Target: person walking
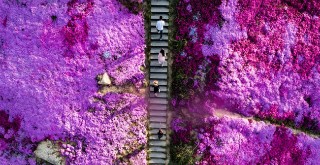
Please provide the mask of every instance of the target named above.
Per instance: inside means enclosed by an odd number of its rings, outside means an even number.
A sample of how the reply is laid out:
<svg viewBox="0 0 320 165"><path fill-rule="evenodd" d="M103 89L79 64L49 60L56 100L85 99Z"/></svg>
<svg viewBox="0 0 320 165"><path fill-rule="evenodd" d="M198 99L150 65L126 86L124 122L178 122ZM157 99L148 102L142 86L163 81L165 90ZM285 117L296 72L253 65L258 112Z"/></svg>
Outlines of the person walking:
<svg viewBox="0 0 320 165"><path fill-rule="evenodd" d="M165 49L161 49L158 55L158 60L159 64L161 64L162 67L166 61L166 54L164 50Z"/></svg>
<svg viewBox="0 0 320 165"><path fill-rule="evenodd" d="M155 80L153 81L153 85L152 85L154 89L154 93L155 97L158 97L158 93L160 93L160 88L158 84L158 82L159 81Z"/></svg>
<svg viewBox="0 0 320 165"><path fill-rule="evenodd" d="M163 136L164 134L161 128L160 128L157 134L158 134L158 139L160 140Z"/></svg>
<svg viewBox="0 0 320 165"><path fill-rule="evenodd" d="M165 23L162 16L160 16L160 20L158 20L156 24L156 28L158 31L159 34L160 32L160 40L162 40L163 28L165 24Z"/></svg>

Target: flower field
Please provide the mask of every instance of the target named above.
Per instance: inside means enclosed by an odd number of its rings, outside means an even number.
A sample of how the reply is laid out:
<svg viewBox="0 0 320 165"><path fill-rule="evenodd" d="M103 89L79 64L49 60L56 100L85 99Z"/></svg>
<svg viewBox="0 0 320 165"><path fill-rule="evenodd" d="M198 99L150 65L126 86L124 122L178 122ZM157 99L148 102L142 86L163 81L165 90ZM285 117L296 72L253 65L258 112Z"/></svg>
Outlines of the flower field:
<svg viewBox="0 0 320 165"><path fill-rule="evenodd" d="M172 127L174 131L176 139L183 139L184 143L191 143L189 142L195 139L188 138L195 133L196 139L192 157L196 160L191 164L199 164L203 165L216 164L316 164L319 160L319 149L320 141L304 134L298 134L284 127L279 127L261 122L256 122L251 120L226 117L223 118L211 117L201 121L201 124L193 125L193 130L190 130L190 127L183 128L185 124L189 126L191 124L184 120L178 119L174 120ZM177 144L177 140L172 142Z"/></svg>
<svg viewBox="0 0 320 165"><path fill-rule="evenodd" d="M0 108L0 164L35 164L42 161L35 157L34 152L41 141L49 140L55 143L59 149L59 157L63 157L68 164L110 164L136 162L146 163L146 122L147 118L146 103L143 96L136 91L143 88L144 73L139 70L144 64L145 57L144 28L142 11L133 13L116 0L92 0L50 1L36 0L34 1L0 1L0 8ZM97 84L96 76L106 72L111 78L112 86L119 87L118 91L101 92L102 87ZM135 90L129 92L121 88L131 87ZM141 1L131 1L135 3L141 3Z"/></svg>
<svg viewBox="0 0 320 165"><path fill-rule="evenodd" d="M291 164L296 161L300 164L313 164L319 160L318 150L320 130L319 88L320 72L319 68L320 38L320 9L320 2L315 0L305 1L269 0L217 0L213 1L203 0L184 0L178 2L175 23L177 27L175 36L178 51L175 52L173 67L173 96L172 103L177 115L177 120L181 118L187 121L175 132L176 120L173 121L173 135L178 138L186 138L185 134L193 135L194 139L184 139L185 144L174 142L176 148L182 147L186 144L195 148L190 155L198 158L193 160L185 160L200 164L248 164ZM221 110L252 118L252 124L225 116L218 120L204 121L213 116ZM191 117L196 116L198 121L188 121ZM265 141L260 134L263 134L269 138ZM182 160L183 156L177 154L177 159ZM297 133L292 130L308 133ZM298 146L289 149L288 146ZM252 135L255 131L259 135ZM195 124L201 121L202 124ZM278 150L275 146L280 146Z"/></svg>

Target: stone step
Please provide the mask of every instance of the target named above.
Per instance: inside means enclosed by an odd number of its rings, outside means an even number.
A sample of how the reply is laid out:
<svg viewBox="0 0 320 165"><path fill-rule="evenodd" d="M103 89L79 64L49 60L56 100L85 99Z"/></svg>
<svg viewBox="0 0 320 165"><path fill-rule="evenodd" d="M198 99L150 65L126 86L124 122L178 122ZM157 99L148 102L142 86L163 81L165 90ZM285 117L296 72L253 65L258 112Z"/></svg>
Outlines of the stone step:
<svg viewBox="0 0 320 165"><path fill-rule="evenodd" d="M164 6L151 6L151 13L169 13L169 8Z"/></svg>
<svg viewBox="0 0 320 165"><path fill-rule="evenodd" d="M167 87L165 86L160 86L160 92L167 92ZM152 87L149 88L151 93L152 92L154 91L154 88Z"/></svg>
<svg viewBox="0 0 320 165"><path fill-rule="evenodd" d="M158 60L151 60L150 65L152 67L167 67L168 66L167 62L163 64L164 65L159 64ZM165 79L168 79L166 77L168 76L165 76ZM164 79L163 77L162 79ZM150 77L151 79L151 76Z"/></svg>
<svg viewBox="0 0 320 165"><path fill-rule="evenodd" d="M152 47L150 51L150 53L154 53L158 54L160 52L161 48ZM168 52L168 48L162 48L166 51L164 52L167 53Z"/></svg>
<svg viewBox="0 0 320 165"><path fill-rule="evenodd" d="M151 152L149 155L150 158L160 158L165 159L166 158L166 154L159 152Z"/></svg>
<svg viewBox="0 0 320 165"><path fill-rule="evenodd" d="M169 1L157 1L153 0L152 2L151 0L151 5L154 6L169 6Z"/></svg>
<svg viewBox="0 0 320 165"><path fill-rule="evenodd" d="M163 79L167 79L167 74L159 73L150 73L150 78L153 79L158 79L156 80ZM155 63L159 61L152 61L151 60L151 65L152 63L153 62ZM166 63L164 66L165 66L168 64ZM155 65L154 63L153 65ZM159 66L159 63L158 64Z"/></svg>
<svg viewBox="0 0 320 165"><path fill-rule="evenodd" d="M150 116L159 116L166 117L166 111L161 112L163 111L151 111L150 114Z"/></svg>
<svg viewBox="0 0 320 165"><path fill-rule="evenodd" d="M166 145L166 141L160 141L162 140L158 141L160 140L157 140L153 141L149 141L149 145L152 146L161 146L165 147Z"/></svg>
<svg viewBox="0 0 320 165"><path fill-rule="evenodd" d="M152 22L151 20L151 26L154 27L156 26L157 20L153 20ZM166 21L164 27L168 27L168 23Z"/></svg>
<svg viewBox="0 0 320 165"><path fill-rule="evenodd" d="M149 164L155 164L159 165L160 164L166 164L166 160L162 159L157 159L153 158L149 160Z"/></svg>
<svg viewBox="0 0 320 165"><path fill-rule="evenodd" d="M150 98L167 98L167 93L165 92L161 92L157 94L159 95L156 97L155 97L153 93L149 95Z"/></svg>
<svg viewBox="0 0 320 165"><path fill-rule="evenodd" d="M148 137L150 138L148 139L153 140L159 140L159 139L158 135L152 135ZM160 140L166 140L166 137L167 136L163 135Z"/></svg>
<svg viewBox="0 0 320 165"><path fill-rule="evenodd" d="M165 98L150 98L149 100L150 104L162 104L167 105L168 104L168 100Z"/></svg>
<svg viewBox="0 0 320 165"><path fill-rule="evenodd" d="M166 123L167 118L165 117L150 117L149 121L152 122L159 122Z"/></svg>
<svg viewBox="0 0 320 165"><path fill-rule="evenodd" d="M162 104L167 105L168 103L167 99L163 98L150 98L149 100L150 104Z"/></svg>
<svg viewBox="0 0 320 165"><path fill-rule="evenodd" d="M149 129L149 134L152 135L157 135L157 134L159 130L160 129ZM164 134L166 134L166 130L164 130L166 129L162 130Z"/></svg>
<svg viewBox="0 0 320 165"><path fill-rule="evenodd" d="M158 80L158 84L161 86L166 86L167 84L167 80ZM154 79L150 79L149 82L151 84L153 84Z"/></svg>
<svg viewBox="0 0 320 165"><path fill-rule="evenodd" d="M163 13L161 14L157 14L153 13L151 16L151 20L157 20L155 21L160 20L160 16L164 17L163 18L163 20L168 21L169 17L168 14Z"/></svg>
<svg viewBox="0 0 320 165"><path fill-rule="evenodd" d="M157 41L151 41L151 47L168 47L168 42L166 41L161 40Z"/></svg>
<svg viewBox="0 0 320 165"><path fill-rule="evenodd" d="M158 34L158 30L154 27L151 28L151 33L154 34ZM168 28L166 27L164 27L163 32L163 34L168 34Z"/></svg>
<svg viewBox="0 0 320 165"><path fill-rule="evenodd" d="M156 105L158 104L154 105L156 104L151 104L149 107L150 110L154 110L159 111L166 112L167 108L167 106L165 105Z"/></svg>
<svg viewBox="0 0 320 165"><path fill-rule="evenodd" d="M159 128L166 129L166 124L164 123L150 123L149 127L150 129L154 128L158 128L159 130Z"/></svg>
<svg viewBox="0 0 320 165"><path fill-rule="evenodd" d="M166 154L166 149L162 147L150 147L148 151L153 152L165 152Z"/></svg>
<svg viewBox="0 0 320 165"><path fill-rule="evenodd" d="M159 67L155 68L150 68L150 72L153 73L167 73L167 67Z"/></svg>
<svg viewBox="0 0 320 165"><path fill-rule="evenodd" d="M159 38L160 40L160 34L152 34L151 36L151 40L160 41ZM168 41L168 35L167 34L163 34L162 37L162 41Z"/></svg>

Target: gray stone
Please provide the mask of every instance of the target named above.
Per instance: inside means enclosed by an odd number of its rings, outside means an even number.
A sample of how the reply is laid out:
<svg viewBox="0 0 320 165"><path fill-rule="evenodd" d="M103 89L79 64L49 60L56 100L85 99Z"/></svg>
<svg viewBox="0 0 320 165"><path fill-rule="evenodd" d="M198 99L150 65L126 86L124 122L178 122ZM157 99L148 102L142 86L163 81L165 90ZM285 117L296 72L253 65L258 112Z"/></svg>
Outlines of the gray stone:
<svg viewBox="0 0 320 165"><path fill-rule="evenodd" d="M168 7L160 6L152 6L151 9L151 13L168 13L169 12L169 8Z"/></svg>
<svg viewBox="0 0 320 165"><path fill-rule="evenodd" d="M149 128L159 128L166 129L166 123L150 123L149 126Z"/></svg>
<svg viewBox="0 0 320 165"><path fill-rule="evenodd" d="M167 79L167 74L159 73L150 73L150 78L154 79L158 79L156 80L161 79Z"/></svg>
<svg viewBox="0 0 320 165"><path fill-rule="evenodd" d="M150 116L162 116L166 117L166 112L156 111L151 111L150 114Z"/></svg>
<svg viewBox="0 0 320 165"><path fill-rule="evenodd" d="M149 160L149 164L166 164L166 161L163 159L159 159L151 158L153 159Z"/></svg>
<svg viewBox="0 0 320 165"><path fill-rule="evenodd" d="M159 122L166 123L167 118L165 117L152 117L154 116L150 117L149 121L150 119L150 122Z"/></svg>
<svg viewBox="0 0 320 165"><path fill-rule="evenodd" d="M149 155L150 158L160 158L165 159L166 158L166 154L159 152L151 152Z"/></svg>
<svg viewBox="0 0 320 165"><path fill-rule="evenodd" d="M151 1L151 5L154 6L169 6L169 1Z"/></svg>
<svg viewBox="0 0 320 165"><path fill-rule="evenodd" d="M159 41L160 37L160 34L152 34L151 36L151 40L154 40ZM162 40L163 41L167 41L168 39L168 35L164 34L163 33Z"/></svg>
<svg viewBox="0 0 320 165"><path fill-rule="evenodd" d="M111 80L108 74L106 73L105 73L102 75L101 75L100 79L101 78L98 82L98 84L103 85L111 85Z"/></svg>
<svg viewBox="0 0 320 165"><path fill-rule="evenodd" d="M159 98L150 98L149 100L150 104L162 104L167 105L168 103L167 99Z"/></svg>
<svg viewBox="0 0 320 165"><path fill-rule="evenodd" d="M158 95L159 96L155 97L153 93L150 93L149 97L151 98L167 98L167 93L162 92L158 93Z"/></svg>
<svg viewBox="0 0 320 165"><path fill-rule="evenodd" d="M150 69L150 73L167 73L167 67L151 67Z"/></svg>
<svg viewBox="0 0 320 165"><path fill-rule="evenodd" d="M152 47L168 47L168 42L166 41L162 41L158 40L160 41L152 41L151 44Z"/></svg>
<svg viewBox="0 0 320 165"><path fill-rule="evenodd" d="M166 145L166 141L162 141L156 140L154 141L149 141L149 145L152 146L161 146L165 147Z"/></svg>
<svg viewBox="0 0 320 165"><path fill-rule="evenodd" d="M153 104L149 106L149 109L152 110L162 111L166 112L167 108L167 105L163 105Z"/></svg>
<svg viewBox="0 0 320 165"><path fill-rule="evenodd" d="M59 146L52 141L47 140L39 143L34 153L36 157L41 159L49 163L56 165L65 165L66 163L66 159L60 155Z"/></svg>
<svg viewBox="0 0 320 165"><path fill-rule="evenodd" d="M149 150L151 152L166 152L166 149L162 147L150 147Z"/></svg>

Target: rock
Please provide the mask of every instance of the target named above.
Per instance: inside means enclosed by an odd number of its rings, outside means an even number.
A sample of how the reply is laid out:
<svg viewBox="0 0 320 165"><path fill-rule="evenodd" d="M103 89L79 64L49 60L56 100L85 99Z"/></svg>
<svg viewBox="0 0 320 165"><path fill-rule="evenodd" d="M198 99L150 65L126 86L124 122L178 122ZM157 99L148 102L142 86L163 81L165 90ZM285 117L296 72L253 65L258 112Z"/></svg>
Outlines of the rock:
<svg viewBox="0 0 320 165"><path fill-rule="evenodd" d="M38 144L37 148L34 152L34 153L38 159L39 158L45 161L55 165L65 165L66 163L66 162L65 158L61 157L59 153L59 147L51 141L47 140L48 141L43 141Z"/></svg>
<svg viewBox="0 0 320 165"><path fill-rule="evenodd" d="M101 78L98 82L98 84L103 85L111 85L111 80L108 74L106 73L104 73Z"/></svg>

